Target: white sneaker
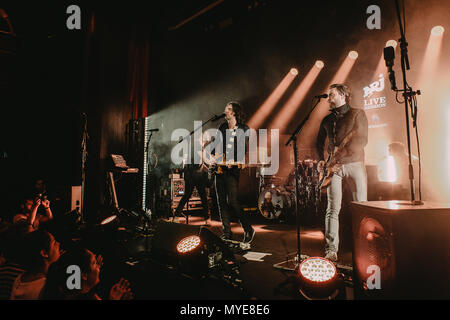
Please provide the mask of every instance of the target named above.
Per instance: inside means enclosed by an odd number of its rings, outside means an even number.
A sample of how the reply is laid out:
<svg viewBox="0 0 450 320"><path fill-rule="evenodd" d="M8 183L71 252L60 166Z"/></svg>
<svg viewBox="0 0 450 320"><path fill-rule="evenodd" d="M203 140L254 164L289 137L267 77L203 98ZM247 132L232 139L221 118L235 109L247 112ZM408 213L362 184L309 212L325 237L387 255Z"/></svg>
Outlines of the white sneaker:
<svg viewBox="0 0 450 320"><path fill-rule="evenodd" d="M333 251L328 251L325 256L324 258L333 262L336 262L338 260L337 255L337 253Z"/></svg>

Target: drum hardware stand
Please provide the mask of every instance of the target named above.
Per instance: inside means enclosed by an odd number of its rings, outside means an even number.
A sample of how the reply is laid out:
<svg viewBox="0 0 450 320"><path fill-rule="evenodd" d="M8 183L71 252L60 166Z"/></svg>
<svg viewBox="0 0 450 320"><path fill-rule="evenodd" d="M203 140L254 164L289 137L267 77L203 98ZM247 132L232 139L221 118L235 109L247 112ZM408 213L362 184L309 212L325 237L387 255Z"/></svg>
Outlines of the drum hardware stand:
<svg viewBox="0 0 450 320"><path fill-rule="evenodd" d="M295 194L295 207L297 230L297 254L293 259L295 267L295 271L306 257L301 255L301 246L300 225L300 221L298 203L298 177L299 179L298 170L298 157L297 136L301 131L304 125L308 120L312 112L320 101L321 97L319 95L316 102L313 106L308 114L305 118L299 125L286 143L285 145L288 146L292 142L293 149L294 155L294 182L295 186L294 190ZM291 260L288 260L274 265L274 267L279 268L278 265L283 264Z"/></svg>

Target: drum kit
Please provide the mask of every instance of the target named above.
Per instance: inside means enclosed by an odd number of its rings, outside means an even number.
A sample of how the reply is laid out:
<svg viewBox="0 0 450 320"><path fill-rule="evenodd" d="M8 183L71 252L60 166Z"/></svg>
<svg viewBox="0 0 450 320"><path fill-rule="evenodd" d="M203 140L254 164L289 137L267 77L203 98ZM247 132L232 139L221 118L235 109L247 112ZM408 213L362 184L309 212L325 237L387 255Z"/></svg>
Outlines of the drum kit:
<svg viewBox="0 0 450 320"><path fill-rule="evenodd" d="M294 181L295 179L294 168L287 178L283 178L276 176L270 176L264 175L264 166L259 171L259 185L258 208L260 213L265 219L272 220L289 220L295 216L295 186ZM317 191L319 180L318 161L307 159L299 161L298 166L298 204L301 212L314 212L317 214L321 197L321 193Z"/></svg>

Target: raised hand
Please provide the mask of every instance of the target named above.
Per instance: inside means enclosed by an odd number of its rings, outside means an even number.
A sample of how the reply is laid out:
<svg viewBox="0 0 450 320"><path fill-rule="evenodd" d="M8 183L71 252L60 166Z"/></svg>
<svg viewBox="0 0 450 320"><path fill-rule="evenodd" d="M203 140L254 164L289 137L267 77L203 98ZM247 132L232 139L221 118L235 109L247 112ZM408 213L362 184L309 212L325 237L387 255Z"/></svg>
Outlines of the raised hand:
<svg viewBox="0 0 450 320"><path fill-rule="evenodd" d="M46 199L46 200L41 201L41 205L46 209L48 209L50 206L50 201Z"/></svg>
<svg viewBox="0 0 450 320"><path fill-rule="evenodd" d="M117 283L111 288L109 298L110 296L110 300L115 300L128 299L132 298L132 294L129 282L125 279L121 278L119 282Z"/></svg>
<svg viewBox="0 0 450 320"><path fill-rule="evenodd" d="M33 209L34 209L40 206L42 201L41 200L40 198L36 198L34 201L33 205Z"/></svg>

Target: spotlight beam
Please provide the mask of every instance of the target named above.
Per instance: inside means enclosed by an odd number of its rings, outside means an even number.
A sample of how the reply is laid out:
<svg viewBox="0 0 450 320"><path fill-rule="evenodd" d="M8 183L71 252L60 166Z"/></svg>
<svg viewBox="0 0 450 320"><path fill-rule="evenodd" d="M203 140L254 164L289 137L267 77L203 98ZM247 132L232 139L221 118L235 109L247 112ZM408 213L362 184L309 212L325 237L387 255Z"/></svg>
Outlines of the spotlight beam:
<svg viewBox="0 0 450 320"><path fill-rule="evenodd" d="M419 88L424 85L429 86L433 86L433 79L436 72L439 61L441 51L443 36L443 28L439 26L433 28L430 34L425 53L422 63L420 74L418 80L418 86Z"/></svg>
<svg viewBox="0 0 450 320"><path fill-rule="evenodd" d="M305 77L292 95L276 116L269 126L270 128L279 129L284 129L289 123L292 119L296 112L299 106L300 106L315 80L322 69L314 65Z"/></svg>
<svg viewBox="0 0 450 320"><path fill-rule="evenodd" d="M258 129L270 115L270 114L276 106L279 101L293 81L298 73L299 72L295 73L294 69L291 69L271 94L258 109L248 122L248 126L255 129Z"/></svg>

